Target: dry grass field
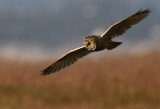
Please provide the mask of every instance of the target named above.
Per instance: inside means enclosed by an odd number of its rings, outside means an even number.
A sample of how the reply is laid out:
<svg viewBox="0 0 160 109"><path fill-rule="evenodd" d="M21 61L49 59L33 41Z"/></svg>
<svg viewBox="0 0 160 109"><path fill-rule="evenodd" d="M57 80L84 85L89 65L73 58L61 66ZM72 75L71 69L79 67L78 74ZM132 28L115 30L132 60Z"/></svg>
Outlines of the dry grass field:
<svg viewBox="0 0 160 109"><path fill-rule="evenodd" d="M41 71L55 60L34 62L29 61L11 60L5 59L0 58L0 109L160 109L160 52L153 51L148 53L140 54L132 54L126 53L118 55L112 56L103 56L103 57L94 59L94 57L86 57L82 59L72 66L65 69L55 74L50 75L45 77L40 75Z"/></svg>

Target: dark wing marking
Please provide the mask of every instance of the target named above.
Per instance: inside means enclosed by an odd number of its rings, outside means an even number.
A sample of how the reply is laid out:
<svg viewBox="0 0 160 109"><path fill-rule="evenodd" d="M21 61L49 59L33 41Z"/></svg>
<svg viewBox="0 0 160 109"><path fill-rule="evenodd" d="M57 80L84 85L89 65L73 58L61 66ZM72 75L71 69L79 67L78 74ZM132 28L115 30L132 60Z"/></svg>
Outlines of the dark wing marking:
<svg viewBox="0 0 160 109"><path fill-rule="evenodd" d="M136 24L138 23L149 15L150 11L151 10L147 9L143 11L141 10L138 11L138 12L122 21L119 22L111 26L101 37L105 39L111 39L117 36L121 35L126 32L130 27L131 29L131 26Z"/></svg>
<svg viewBox="0 0 160 109"><path fill-rule="evenodd" d="M82 57L87 55L87 54L91 53L91 52L87 50L83 45L82 47L80 47L76 49L72 50L65 55L54 63L48 67L44 70L42 71L42 75L44 75L44 76L49 74L54 73L70 65L74 63L80 58L82 58Z"/></svg>

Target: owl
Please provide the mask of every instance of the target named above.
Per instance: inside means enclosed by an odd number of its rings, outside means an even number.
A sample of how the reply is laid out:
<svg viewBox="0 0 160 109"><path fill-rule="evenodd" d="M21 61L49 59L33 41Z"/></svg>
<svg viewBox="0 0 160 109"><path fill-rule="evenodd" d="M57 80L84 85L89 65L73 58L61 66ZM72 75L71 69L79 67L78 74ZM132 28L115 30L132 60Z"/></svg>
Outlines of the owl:
<svg viewBox="0 0 160 109"><path fill-rule="evenodd" d="M136 24L138 23L149 15L150 11L151 10L147 9L145 10L139 10L138 12L127 18L109 27L105 33L100 36L96 36L96 35L89 36L84 39L84 46L80 47L70 51L48 67L42 71L42 75L46 75L57 72L62 69L74 63L79 59L91 53L99 51L104 50L104 49L111 50L122 44L122 42L118 42L112 41L112 39L120 35L121 35L127 31L131 26Z"/></svg>

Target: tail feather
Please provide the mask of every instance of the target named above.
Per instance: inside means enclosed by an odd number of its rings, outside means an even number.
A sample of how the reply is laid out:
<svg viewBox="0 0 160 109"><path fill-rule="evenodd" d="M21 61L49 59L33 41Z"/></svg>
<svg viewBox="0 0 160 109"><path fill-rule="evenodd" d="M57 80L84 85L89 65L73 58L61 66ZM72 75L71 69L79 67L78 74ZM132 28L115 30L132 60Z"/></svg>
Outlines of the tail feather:
<svg viewBox="0 0 160 109"><path fill-rule="evenodd" d="M116 42L112 41L106 45L106 49L111 50L122 44L122 42Z"/></svg>

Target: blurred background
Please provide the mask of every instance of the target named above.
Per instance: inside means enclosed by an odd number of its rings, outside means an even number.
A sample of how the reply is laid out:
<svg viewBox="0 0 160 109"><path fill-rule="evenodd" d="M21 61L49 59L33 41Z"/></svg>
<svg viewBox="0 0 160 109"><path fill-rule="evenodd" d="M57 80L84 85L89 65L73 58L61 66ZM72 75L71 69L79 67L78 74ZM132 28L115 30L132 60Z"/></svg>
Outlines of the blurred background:
<svg viewBox="0 0 160 109"><path fill-rule="evenodd" d="M0 76L0 109L32 109L36 108L41 109L52 109L106 109L106 108L113 109L156 109L160 108L160 78L159 80L160 72L160 22L160 6L159 8L160 1L156 0L123 0L119 1L109 0L41 0L0 0ZM135 13L141 9L147 9L148 7L151 11L150 15L140 23L134 26L123 35L120 37L113 39L124 42L122 45L111 51L104 50L104 51L98 53L94 53L82 59L75 64L55 74L44 77L40 76L42 70L70 50L83 45L83 41L86 36L93 35L100 35L104 33L109 26L126 18Z"/></svg>

